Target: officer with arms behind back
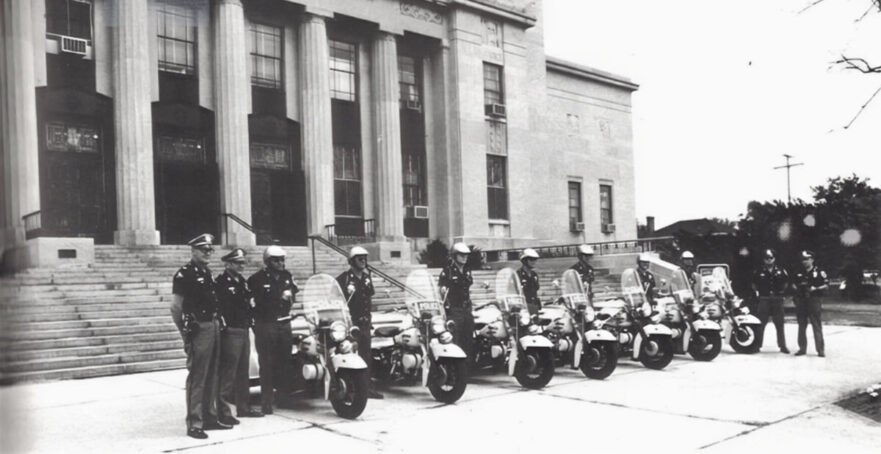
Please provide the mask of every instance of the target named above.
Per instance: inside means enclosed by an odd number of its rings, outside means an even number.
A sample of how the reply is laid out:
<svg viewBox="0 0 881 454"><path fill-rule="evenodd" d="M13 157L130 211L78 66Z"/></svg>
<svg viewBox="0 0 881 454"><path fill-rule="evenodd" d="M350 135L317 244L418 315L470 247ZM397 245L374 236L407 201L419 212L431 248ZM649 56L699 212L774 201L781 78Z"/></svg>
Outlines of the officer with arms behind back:
<svg viewBox="0 0 881 454"><path fill-rule="evenodd" d="M454 342L465 352L469 359L468 365L473 360L472 349L474 330L474 323L470 293L470 287L473 283L471 271L467 265L468 257L471 251L463 242L454 243L451 253L452 255L450 262L441 270L438 281L438 287L444 300L447 318L454 322Z"/></svg>
<svg viewBox="0 0 881 454"><path fill-rule="evenodd" d="M752 288L759 300L757 314L761 324L757 341L759 346L763 346L764 330L769 318L772 318L777 334L777 343L781 353L790 354L786 344L784 325L784 296L789 284L789 277L787 272L775 264L776 259L774 251L766 248L763 258L763 265L753 276Z"/></svg>
<svg viewBox="0 0 881 454"><path fill-rule="evenodd" d="M825 272L814 265L814 256L813 252L805 250L800 255L803 269L796 274L793 279L793 284L796 288L796 296L795 300L798 325L798 350L795 354L796 356L805 355L807 348L807 341L806 332L808 321L811 325L816 349L819 357L825 357L824 340L822 329L821 304L820 298L828 287L828 279Z"/></svg>
<svg viewBox="0 0 881 454"><path fill-rule="evenodd" d="M697 281L697 276L695 260L694 254L687 250L683 251L680 257L680 262L681 268L686 274L689 281L689 285L692 289Z"/></svg>
<svg viewBox="0 0 881 454"><path fill-rule="evenodd" d="M643 290L649 303L654 307L655 303L655 297L657 296L658 292L654 275L649 270L650 255L644 253L640 253L637 258L637 273L640 279Z"/></svg>
<svg viewBox="0 0 881 454"><path fill-rule="evenodd" d="M522 266L517 270L517 275L521 285L529 313L534 316L541 308L541 302L538 296L538 291L540 287L539 277L534 270L535 265L539 258L538 254L533 248L526 248L521 252L520 259Z"/></svg>
<svg viewBox="0 0 881 454"><path fill-rule="evenodd" d="M281 247L273 245L266 248L263 254L265 267L248 278L248 286L252 293L254 300L253 308L255 341L260 373L261 399L263 414L272 414L275 402L281 408L292 407L291 394L294 377L291 356L293 338L291 330L291 308L298 289L290 272L285 269L285 252ZM274 389L278 392L279 399L275 399Z"/></svg>
<svg viewBox="0 0 881 454"><path fill-rule="evenodd" d="M348 306L354 325L358 327L357 339L359 356L363 359L370 369L372 365L371 336L372 308L372 297L375 293L372 278L367 266L368 251L360 246L356 246L350 249L349 258L350 269L337 276L337 281L348 302ZM370 399L383 399L383 395L375 390L372 383L367 395Z"/></svg>
<svg viewBox="0 0 881 454"><path fill-rule="evenodd" d="M221 258L226 270L215 278L216 290L220 306L220 311L225 327L220 336L219 393L217 404L220 422L233 425L240 423L232 414L232 406L235 405L238 417L262 417L262 413L249 409L249 378L250 346L249 331L251 324L251 294L246 281L242 274L246 262L245 253L241 248L237 248Z"/></svg>
<svg viewBox="0 0 881 454"><path fill-rule="evenodd" d="M582 282L585 289L589 289L589 297L593 297L593 283L595 279L595 272L593 267L588 263L594 254L594 249L590 246L586 244L583 244L578 247L578 262L569 268L578 272L581 277Z"/></svg>
<svg viewBox="0 0 881 454"><path fill-rule="evenodd" d="M213 250L213 235L203 234L187 242L191 247L191 260L176 272L173 279L173 299L170 309L174 323L181 332L187 357L186 401L187 405L186 423L188 436L199 439L208 438L203 430L226 429L233 427L217 421L216 399L217 395L217 372L220 344L220 326L217 300L214 283L208 264Z"/></svg>

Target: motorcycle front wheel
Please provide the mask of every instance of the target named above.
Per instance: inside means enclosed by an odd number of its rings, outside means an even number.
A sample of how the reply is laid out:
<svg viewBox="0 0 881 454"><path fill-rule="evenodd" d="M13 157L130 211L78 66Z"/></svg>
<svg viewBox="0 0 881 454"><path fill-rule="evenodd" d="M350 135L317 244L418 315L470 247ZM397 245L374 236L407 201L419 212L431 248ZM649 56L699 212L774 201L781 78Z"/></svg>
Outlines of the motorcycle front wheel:
<svg viewBox="0 0 881 454"><path fill-rule="evenodd" d="M752 354L758 352L760 348L757 338L756 327L749 325L741 325L734 329L734 330L731 334L730 344L734 351L738 353Z"/></svg>
<svg viewBox="0 0 881 454"><path fill-rule="evenodd" d="M464 393L467 384L466 359L458 359L442 358L431 368L428 383L429 390L434 399L445 404L450 404L456 402Z"/></svg>
<svg viewBox="0 0 881 454"><path fill-rule="evenodd" d="M524 387L530 389L540 389L547 385L553 377L555 368L553 355L550 349L546 348L529 348L518 361L514 374L517 381Z"/></svg>
<svg viewBox="0 0 881 454"><path fill-rule="evenodd" d="M673 350L674 348L671 336L660 336L654 335L643 341L640 347L639 358L640 362L646 367L651 369L658 370L664 369L672 360L674 354Z"/></svg>
<svg viewBox="0 0 881 454"><path fill-rule="evenodd" d="M688 353L697 361L710 361L717 357L721 350L721 334L716 331L698 332L693 336L692 341L689 345Z"/></svg>
<svg viewBox="0 0 881 454"><path fill-rule="evenodd" d="M368 369L341 369L337 372L336 381L336 389L331 391L330 400L335 411L340 417L348 419L354 419L361 415L366 406L370 379Z"/></svg>
<svg viewBox="0 0 881 454"><path fill-rule="evenodd" d="M611 375L617 366L618 352L617 343L613 342L603 342L596 345L588 345L582 356L580 363L580 368L583 374L588 378L601 380L606 378Z"/></svg>

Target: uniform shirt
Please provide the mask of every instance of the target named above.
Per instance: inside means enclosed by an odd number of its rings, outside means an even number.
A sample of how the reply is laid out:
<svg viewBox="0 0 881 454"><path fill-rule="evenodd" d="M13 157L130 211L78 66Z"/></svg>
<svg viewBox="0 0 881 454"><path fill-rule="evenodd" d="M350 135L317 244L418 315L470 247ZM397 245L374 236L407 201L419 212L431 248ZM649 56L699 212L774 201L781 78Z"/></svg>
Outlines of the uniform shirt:
<svg viewBox="0 0 881 454"><path fill-rule="evenodd" d="M648 271L644 271L640 268L637 268L637 273L640 279L643 290L649 300L653 302L655 296L656 284L655 279L652 273Z"/></svg>
<svg viewBox="0 0 881 454"><path fill-rule="evenodd" d="M371 314L372 306L372 297L375 293L375 291L370 273L365 269L359 278L351 269L342 273L336 278L344 294L348 301L348 306L351 316L356 322L360 319L369 318Z"/></svg>
<svg viewBox="0 0 881 454"><path fill-rule="evenodd" d="M759 296L783 296L784 293L789 283L789 277L787 272L775 264L769 269L763 267L754 274L753 280L753 284L758 292Z"/></svg>
<svg viewBox="0 0 881 454"><path fill-rule="evenodd" d="M693 288L697 281L697 277L696 268L694 267L690 267L682 266L681 269L686 273L689 283L689 285Z"/></svg>
<svg viewBox="0 0 881 454"><path fill-rule="evenodd" d="M239 274L227 271L218 275L215 281L216 291L219 303L220 313L223 317L228 327L237 328L248 328L250 325L251 312L250 301L251 295L245 279Z"/></svg>
<svg viewBox="0 0 881 454"><path fill-rule="evenodd" d="M826 272L815 266L809 271L803 270L795 274L793 278L793 283L796 287L800 296L822 295L825 291L822 289L816 289L812 292L810 292L810 287L820 287L828 284L828 280Z"/></svg>
<svg viewBox="0 0 881 454"><path fill-rule="evenodd" d="M275 272L265 268L254 274L248 279L247 284L254 298L255 306L252 311L255 319L262 321L273 321L289 315L292 302L284 300L282 296L285 290L290 290L292 295L296 294L299 290L293 279L292 275L286 270Z"/></svg>
<svg viewBox="0 0 881 454"><path fill-rule="evenodd" d="M442 270L439 276L438 283L438 287L447 287L446 304L450 307L465 307L471 303L470 298L470 287L473 283L473 280L470 269L465 265L460 272L457 265L451 261Z"/></svg>
<svg viewBox="0 0 881 454"><path fill-rule="evenodd" d="M207 267L200 267L191 261L178 270L173 279L173 294L183 296L182 315L192 315L199 321L210 321L218 311L218 306L214 283L210 271Z"/></svg>
<svg viewBox="0 0 881 454"><path fill-rule="evenodd" d="M583 263L580 259L576 264L569 268L577 271L581 277L582 281L591 284L594 282L595 275L594 274L594 269L591 265Z"/></svg>
<svg viewBox="0 0 881 454"><path fill-rule="evenodd" d="M540 287L539 277L534 270L528 270L524 267L521 267L517 272L526 302L532 304L536 304L540 305L540 301L537 295Z"/></svg>

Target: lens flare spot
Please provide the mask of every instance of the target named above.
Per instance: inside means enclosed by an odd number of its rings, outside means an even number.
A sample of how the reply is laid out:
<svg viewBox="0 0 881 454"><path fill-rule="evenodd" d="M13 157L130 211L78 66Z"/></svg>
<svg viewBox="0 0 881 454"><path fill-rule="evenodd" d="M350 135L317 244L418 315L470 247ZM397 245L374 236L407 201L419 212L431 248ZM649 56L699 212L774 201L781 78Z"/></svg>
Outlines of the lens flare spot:
<svg viewBox="0 0 881 454"><path fill-rule="evenodd" d="M816 219L814 215L810 214L807 214L803 220L804 225L809 227L813 227L816 226Z"/></svg>
<svg viewBox="0 0 881 454"><path fill-rule="evenodd" d="M841 243L845 246L854 246L858 245L861 241L861 233L856 229L847 229L840 235L840 239Z"/></svg>
<svg viewBox="0 0 881 454"><path fill-rule="evenodd" d="M749 248L743 247L739 250L739 255L745 257L749 256L750 254L750 253L748 249Z"/></svg>
<svg viewBox="0 0 881 454"><path fill-rule="evenodd" d="M789 222L785 222L780 224L778 228L777 234L779 241L789 241L791 234L791 226Z"/></svg>

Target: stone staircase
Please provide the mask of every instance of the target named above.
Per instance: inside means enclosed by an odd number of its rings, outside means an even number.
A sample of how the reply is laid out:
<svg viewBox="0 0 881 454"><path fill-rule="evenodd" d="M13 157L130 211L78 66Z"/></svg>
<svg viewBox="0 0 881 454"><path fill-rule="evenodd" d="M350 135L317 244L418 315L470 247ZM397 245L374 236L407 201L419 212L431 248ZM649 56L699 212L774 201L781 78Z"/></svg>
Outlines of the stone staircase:
<svg viewBox="0 0 881 454"><path fill-rule="evenodd" d="M187 246L129 247L96 245L95 262L92 266L49 269L34 269L0 279L0 382L5 384L23 381L81 378L186 367L181 338L169 315L172 277L179 267L189 260L190 252ZM311 247L285 247L288 254L287 267L301 286L313 273ZM375 310L380 312L401 305L405 292L378 277L374 281L377 292L374 301ZM346 258L331 250L316 244L315 255L317 271L335 276L347 268ZM474 272L473 300L478 303L492 299L495 270L479 270ZM551 283L561 275L563 268L540 270L542 301L549 301L561 293ZM425 266L378 264L378 268L403 283L409 271ZM262 247L245 248L249 258L245 276L259 270L262 263ZM223 270L220 258L230 249L218 248L210 265L215 276ZM598 271L598 284L618 289L616 277ZM441 270L431 268L430 273L436 277ZM490 288L484 288L483 282L490 282Z"/></svg>

